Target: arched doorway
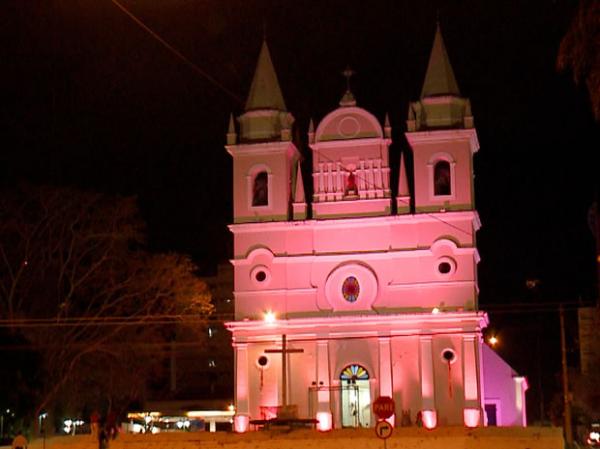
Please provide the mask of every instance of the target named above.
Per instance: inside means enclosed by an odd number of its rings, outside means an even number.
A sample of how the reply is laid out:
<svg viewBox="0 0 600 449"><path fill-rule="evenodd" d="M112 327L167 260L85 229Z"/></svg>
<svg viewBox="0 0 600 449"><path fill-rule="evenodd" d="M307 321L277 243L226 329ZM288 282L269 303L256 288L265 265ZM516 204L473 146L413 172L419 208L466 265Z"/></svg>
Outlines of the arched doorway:
<svg viewBox="0 0 600 449"><path fill-rule="evenodd" d="M345 366L340 375L341 387L341 403L342 427L370 427L370 412L371 404L369 378L368 372L363 366L356 364Z"/></svg>

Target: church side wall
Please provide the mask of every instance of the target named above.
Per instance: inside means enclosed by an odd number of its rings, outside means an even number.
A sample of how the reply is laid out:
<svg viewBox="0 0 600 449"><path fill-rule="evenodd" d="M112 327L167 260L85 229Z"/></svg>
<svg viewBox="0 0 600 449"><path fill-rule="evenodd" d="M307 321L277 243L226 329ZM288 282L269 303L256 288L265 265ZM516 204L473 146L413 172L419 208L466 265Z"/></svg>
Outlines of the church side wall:
<svg viewBox="0 0 600 449"><path fill-rule="evenodd" d="M518 426L523 425L523 414L524 404L518 406L517 402L522 396L521 387L515 383L515 378L516 374L508 364L503 360L491 349L486 345L482 346L483 361L482 359L485 388L485 402L496 404L498 425L505 426Z"/></svg>

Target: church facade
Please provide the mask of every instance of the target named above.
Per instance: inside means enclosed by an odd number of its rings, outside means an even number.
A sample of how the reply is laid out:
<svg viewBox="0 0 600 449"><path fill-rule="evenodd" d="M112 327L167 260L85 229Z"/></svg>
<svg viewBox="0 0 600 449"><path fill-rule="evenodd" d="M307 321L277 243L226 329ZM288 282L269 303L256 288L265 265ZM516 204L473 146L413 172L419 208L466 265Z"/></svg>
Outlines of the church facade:
<svg viewBox="0 0 600 449"><path fill-rule="evenodd" d="M394 425L422 425L429 428L448 425L525 425L525 393L528 383L483 343L482 332L489 322L486 313L478 309L477 263L479 259L475 236L480 224L474 202L473 155L480 149L468 99L461 97L438 26L420 99L409 105L406 136L413 154L411 189L405 157L401 158L396 197L392 196L389 150L391 131L387 117L383 126L374 115L358 106L349 86L337 109L325 116L315 129L312 122L307 133L312 160L312 198L306 199L299 152L291 139L292 115L287 111L267 46L264 41L244 112L238 119L239 133L231 117L226 147L233 159L234 223L229 227L234 235L234 277L235 321L226 324L232 334L235 357L235 431L250 430L252 422L284 417L317 418L319 429L375 426L372 403L379 395L393 398L395 405Z"/></svg>

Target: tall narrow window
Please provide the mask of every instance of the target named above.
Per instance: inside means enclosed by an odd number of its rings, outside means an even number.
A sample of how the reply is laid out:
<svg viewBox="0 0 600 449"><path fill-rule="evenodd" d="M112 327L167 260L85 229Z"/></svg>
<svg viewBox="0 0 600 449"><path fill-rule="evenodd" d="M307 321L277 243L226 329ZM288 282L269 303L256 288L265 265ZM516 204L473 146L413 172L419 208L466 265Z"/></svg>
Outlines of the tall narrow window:
<svg viewBox="0 0 600 449"><path fill-rule="evenodd" d="M450 163L443 160L436 163L434 169L434 195L438 196L451 195L451 180Z"/></svg>
<svg viewBox="0 0 600 449"><path fill-rule="evenodd" d="M268 206L268 176L267 172L263 171L258 173L254 179L253 192L252 206Z"/></svg>
<svg viewBox="0 0 600 449"><path fill-rule="evenodd" d="M353 364L345 367L340 375L341 387L341 399L342 405L341 410L343 427L369 427L370 423L371 409L369 374L365 368L357 364Z"/></svg>

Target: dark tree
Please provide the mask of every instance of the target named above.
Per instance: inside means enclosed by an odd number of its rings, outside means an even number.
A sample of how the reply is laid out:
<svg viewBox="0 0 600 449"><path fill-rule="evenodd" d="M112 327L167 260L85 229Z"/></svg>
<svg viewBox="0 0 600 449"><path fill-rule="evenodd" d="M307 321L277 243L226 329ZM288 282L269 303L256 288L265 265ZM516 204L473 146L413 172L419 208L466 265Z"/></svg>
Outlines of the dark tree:
<svg viewBox="0 0 600 449"><path fill-rule="evenodd" d="M557 62L559 70L571 70L576 84L584 83L587 89L596 121L600 121L600 0L581 0L575 15L567 32L561 42Z"/></svg>
<svg viewBox="0 0 600 449"><path fill-rule="evenodd" d="M202 321L212 310L206 285L195 275L195 267L188 257L176 254L153 254L144 249L144 224L139 215L134 198L122 198L64 188L22 186L15 190L2 192L0 203L0 313L5 327L13 334L23 337L38 355L39 367L26 367L39 370L35 395L35 417L43 409L49 410L58 405L73 410L82 410L84 405L125 407L128 401L141 398L148 379L156 376L166 350L178 328L187 327L186 335L199 335L203 328ZM112 403L117 397L121 404Z"/></svg>

